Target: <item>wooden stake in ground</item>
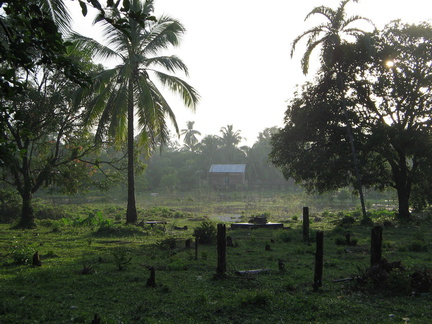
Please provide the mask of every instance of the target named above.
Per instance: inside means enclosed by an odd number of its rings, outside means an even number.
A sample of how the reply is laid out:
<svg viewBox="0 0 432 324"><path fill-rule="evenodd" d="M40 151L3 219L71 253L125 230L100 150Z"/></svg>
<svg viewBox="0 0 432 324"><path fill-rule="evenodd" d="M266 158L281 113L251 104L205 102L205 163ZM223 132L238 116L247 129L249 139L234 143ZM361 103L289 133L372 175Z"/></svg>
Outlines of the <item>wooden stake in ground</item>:
<svg viewBox="0 0 432 324"><path fill-rule="evenodd" d="M146 286L149 287L156 287L155 276L155 268L153 266L148 268L150 271L150 276L147 281Z"/></svg>
<svg viewBox="0 0 432 324"><path fill-rule="evenodd" d="M98 314L95 314L93 319L91 323L92 324L99 324L101 323L101 319Z"/></svg>
<svg viewBox="0 0 432 324"><path fill-rule="evenodd" d="M315 264L315 268L314 279L313 290L317 292L318 288L322 286L323 263L323 232L319 230L316 234L316 243Z"/></svg>
<svg viewBox="0 0 432 324"><path fill-rule="evenodd" d="M309 242L309 208L307 207L303 207L303 240L307 242L308 240Z"/></svg>
<svg viewBox="0 0 432 324"><path fill-rule="evenodd" d="M39 253L37 252L35 252L32 259L32 266L42 266L42 262L41 262Z"/></svg>
<svg viewBox="0 0 432 324"><path fill-rule="evenodd" d="M226 225L224 224L218 224L217 227L217 254L218 258L217 267L216 271L218 276L224 276L226 272Z"/></svg>
<svg viewBox="0 0 432 324"><path fill-rule="evenodd" d="M196 236L195 241L195 260L198 260L198 239Z"/></svg>
<svg viewBox="0 0 432 324"><path fill-rule="evenodd" d="M376 266L377 266L381 263L382 249L382 232L383 230L381 226L376 226L372 228L371 235L371 251L370 249L371 257L371 267Z"/></svg>

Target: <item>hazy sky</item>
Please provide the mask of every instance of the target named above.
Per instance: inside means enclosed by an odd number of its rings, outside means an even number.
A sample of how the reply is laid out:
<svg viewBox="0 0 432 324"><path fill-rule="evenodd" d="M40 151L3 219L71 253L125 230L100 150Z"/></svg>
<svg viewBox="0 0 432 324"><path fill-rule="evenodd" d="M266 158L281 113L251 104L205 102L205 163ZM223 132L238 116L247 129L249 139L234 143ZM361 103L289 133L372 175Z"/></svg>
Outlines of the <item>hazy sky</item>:
<svg viewBox="0 0 432 324"><path fill-rule="evenodd" d="M246 139L242 144L253 145L259 133L268 127L283 126L283 119L287 100L291 98L297 85L303 83L305 79L300 70L300 59L305 48L303 43L299 44L293 58L290 57L291 43L294 38L310 27L324 21L317 16L304 21L305 16L316 6L324 5L335 8L340 4L340 0L306 0L300 1L278 0L155 0L155 16L166 14L181 21L187 30L179 47L171 52L181 58L189 68L189 76L186 80L200 92L201 100L196 113L191 113L174 97L169 97L180 129L186 128L186 121L195 121L194 129L201 131L203 137L210 134L221 135L220 128L231 123ZM401 18L403 22L419 22L432 18L432 0L391 1L387 0L359 0L358 4L351 1L346 8L348 15L359 15L371 19L379 29L392 20ZM82 24L78 31L89 36L90 29Z"/></svg>

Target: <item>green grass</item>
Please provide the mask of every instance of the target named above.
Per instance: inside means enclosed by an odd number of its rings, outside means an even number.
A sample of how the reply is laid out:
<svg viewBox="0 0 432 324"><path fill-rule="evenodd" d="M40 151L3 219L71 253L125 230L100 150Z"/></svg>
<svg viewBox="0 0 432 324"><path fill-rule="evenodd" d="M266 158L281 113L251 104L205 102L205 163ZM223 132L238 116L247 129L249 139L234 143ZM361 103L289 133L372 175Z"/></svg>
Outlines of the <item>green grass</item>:
<svg viewBox="0 0 432 324"><path fill-rule="evenodd" d="M33 230L12 230L10 225L0 225L0 253L2 257L0 276L0 323L90 323L95 313L100 315L103 323L357 323L404 323L403 318L409 318L411 323L432 323L431 295L411 296L393 291L375 291L369 287L355 288L353 282L333 282L334 280L358 275L369 266L370 228L354 224L344 228L336 226L346 213L320 213L318 218L311 217L311 242L303 242L301 217L296 221L280 216L278 220L284 220L285 230L228 230L227 235L231 236L236 247L227 248L227 278L215 279L217 256L215 245L199 245L196 261L194 248L185 249L185 240L193 237L193 230L209 217L205 213L199 214L167 206L140 210L141 218L167 220L167 225L138 227L121 225L117 214L123 214L123 209L112 206L74 206L76 213L66 213L64 219L45 219L38 222L38 228ZM419 224L384 227L383 256L390 261L401 260L407 271L429 267L432 259L430 255L432 227L429 222L424 221ZM314 235L318 230L324 230L324 263L323 286L315 293L312 288L315 246ZM249 276L237 276L236 270L271 269L268 273ZM146 287L150 266L155 267L157 288ZM351 247L335 243L348 232L357 243ZM41 254L42 267L31 267L31 255L36 251ZM396 287L405 283L403 276L394 278ZM376 213L375 220L381 222L390 216ZM285 270L279 271L279 259L285 263ZM179 230L174 227L188 226L188 230ZM265 249L267 243L271 248L270 252Z"/></svg>

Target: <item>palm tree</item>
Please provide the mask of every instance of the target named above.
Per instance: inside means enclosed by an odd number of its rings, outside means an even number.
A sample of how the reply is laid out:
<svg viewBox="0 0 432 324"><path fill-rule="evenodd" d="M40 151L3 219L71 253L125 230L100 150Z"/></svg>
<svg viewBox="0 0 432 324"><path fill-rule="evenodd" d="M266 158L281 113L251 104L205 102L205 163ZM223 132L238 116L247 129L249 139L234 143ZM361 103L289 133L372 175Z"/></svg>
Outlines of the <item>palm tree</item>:
<svg viewBox="0 0 432 324"><path fill-rule="evenodd" d="M184 142L186 147L192 152L194 152L197 144L199 142L196 136L202 134L198 131L193 129L193 126L195 122L191 121L187 121L187 128L181 130L181 135L184 135Z"/></svg>
<svg viewBox="0 0 432 324"><path fill-rule="evenodd" d="M234 131L233 129L233 125L227 125L226 127L222 127L219 131L223 134L220 138L223 146L230 148L235 147L240 143L240 141L244 138L240 135L240 131Z"/></svg>
<svg viewBox="0 0 432 324"><path fill-rule="evenodd" d="M240 131L234 131L233 125L228 125L225 127L221 127L220 131L223 135L219 137L221 145L219 152L219 157L223 163L238 163L243 162L245 156L245 152L243 147L239 148L238 145L243 138L240 134Z"/></svg>
<svg viewBox="0 0 432 324"><path fill-rule="evenodd" d="M298 42L306 37L307 39L307 46L301 62L302 70L305 75L308 73L310 56L317 47L321 46L321 57L322 69L326 72L336 71L337 78L342 100L341 104L347 123L347 131L352 153L363 215L363 219L367 219L366 211L357 156L354 143L351 126L348 120L348 114L346 109L344 76L341 64L344 60L342 50L342 45L348 43L347 38L351 37L358 38L367 34L366 32L354 26L353 23L361 21L365 21L373 25L369 19L359 16L346 17L345 6L352 0L344 0L340 2L339 7L335 10L325 6L316 7L306 16L305 20L314 15L322 15L328 21L306 31L293 40L291 52L292 57ZM352 1L357 2L357 0Z"/></svg>
<svg viewBox="0 0 432 324"><path fill-rule="evenodd" d="M151 149L158 143L166 143L169 139L169 134L166 118L169 117L177 133L179 132L174 113L160 89L160 85L168 87L171 91L179 93L185 105L195 110L199 96L195 89L186 82L173 74L179 71L188 76L188 70L185 64L176 56L157 55L162 51L179 44L179 38L186 31L180 22L164 15L157 20L152 16L153 8L153 0L131 0L129 14L115 7L106 12L104 16L98 15L94 22L102 24L106 45L101 44L92 39L77 35L73 37L79 47L89 51L98 57L106 59L117 59L120 63L113 68L101 72L93 84L98 92L93 104L87 107L89 121L98 121L96 134L98 139L109 136L120 142L127 141L128 163L128 197L126 223L136 223L137 217L135 198L134 171L134 127L138 127L139 132L138 143ZM142 20L133 19L137 12L145 15L146 19Z"/></svg>
<svg viewBox="0 0 432 324"><path fill-rule="evenodd" d="M308 73L310 57L312 53L317 47L321 46L321 59L323 67L331 68L338 64L341 60L340 53L342 43L351 36L357 38L368 33L356 27L352 27L353 23L361 21L365 21L373 25L372 21L367 18L355 15L356 16L346 17L345 7L351 0L344 0L340 2L339 7L335 10L325 6L320 6L316 7L305 16L305 21L314 15L322 15L327 19L327 23L323 23L304 32L300 35L296 37L292 43L291 54L292 58L297 44L307 36L307 47L301 62L302 70L305 75ZM358 2L358 0L352 0L354 2Z"/></svg>

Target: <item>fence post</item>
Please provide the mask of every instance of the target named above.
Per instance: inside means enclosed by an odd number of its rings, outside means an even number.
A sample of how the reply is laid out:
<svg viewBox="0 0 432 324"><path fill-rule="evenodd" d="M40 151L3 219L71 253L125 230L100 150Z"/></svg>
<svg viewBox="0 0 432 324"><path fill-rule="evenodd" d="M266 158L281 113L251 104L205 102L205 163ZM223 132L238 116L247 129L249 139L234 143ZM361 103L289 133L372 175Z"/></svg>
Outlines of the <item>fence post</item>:
<svg viewBox="0 0 432 324"><path fill-rule="evenodd" d="M309 208L307 207L303 207L303 240L305 241L309 241Z"/></svg>
<svg viewBox="0 0 432 324"><path fill-rule="evenodd" d="M317 292L318 288L322 286L323 263L323 252L324 254L323 247L323 231L318 231L316 234L316 243L315 264L315 268L314 279L313 290Z"/></svg>
<svg viewBox="0 0 432 324"><path fill-rule="evenodd" d="M198 239L199 238L195 237L195 260L198 260Z"/></svg>
<svg viewBox="0 0 432 324"><path fill-rule="evenodd" d="M371 267L376 266L377 266L381 263L382 247L382 232L383 230L381 226L375 226L372 228L371 235L371 251L370 249L371 257Z"/></svg>
<svg viewBox="0 0 432 324"><path fill-rule="evenodd" d="M224 224L218 224L217 227L217 267L216 271L218 276L224 276L226 271L226 225Z"/></svg>

